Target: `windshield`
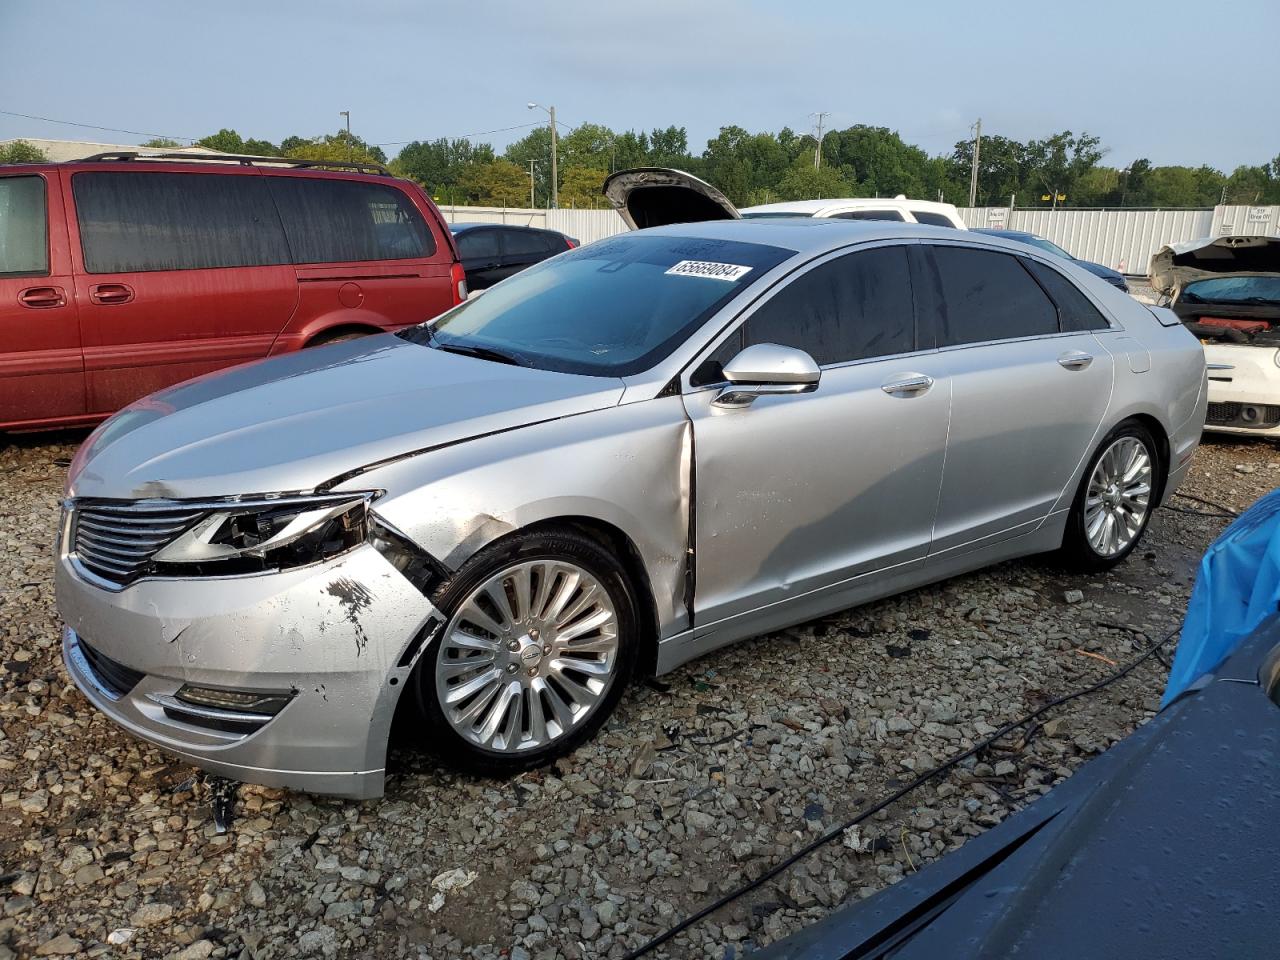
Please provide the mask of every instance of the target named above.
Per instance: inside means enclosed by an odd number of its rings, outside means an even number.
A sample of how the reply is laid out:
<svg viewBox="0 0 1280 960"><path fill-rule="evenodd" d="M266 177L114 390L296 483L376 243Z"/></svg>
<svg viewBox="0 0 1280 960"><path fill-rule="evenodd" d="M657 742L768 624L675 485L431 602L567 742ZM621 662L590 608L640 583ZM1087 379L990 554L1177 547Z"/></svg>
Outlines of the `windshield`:
<svg viewBox="0 0 1280 960"><path fill-rule="evenodd" d="M1069 260L1075 259L1067 251L1048 240L1038 237L1020 238L1023 242Z"/></svg>
<svg viewBox="0 0 1280 960"><path fill-rule="evenodd" d="M1191 282L1182 292L1180 299L1185 302L1237 303L1248 304L1280 304L1280 277L1224 277Z"/></svg>
<svg viewBox="0 0 1280 960"><path fill-rule="evenodd" d="M547 260L514 276L433 321L399 334L412 342L496 361L569 373L603 376L626 376L646 370L665 357L718 308L773 267L793 255L794 251L766 245L712 239L628 234L600 241Z"/></svg>

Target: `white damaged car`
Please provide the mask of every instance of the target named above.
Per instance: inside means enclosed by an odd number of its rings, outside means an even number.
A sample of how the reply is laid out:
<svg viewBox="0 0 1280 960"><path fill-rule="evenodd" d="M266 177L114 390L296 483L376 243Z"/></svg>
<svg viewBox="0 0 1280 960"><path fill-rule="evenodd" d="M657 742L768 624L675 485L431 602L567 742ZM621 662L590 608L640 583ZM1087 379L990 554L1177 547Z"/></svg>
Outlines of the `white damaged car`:
<svg viewBox="0 0 1280 960"><path fill-rule="evenodd" d="M1152 257L1150 272L1151 285L1204 346L1209 379L1206 430L1274 437L1280 436L1280 236L1223 236L1167 245Z"/></svg>

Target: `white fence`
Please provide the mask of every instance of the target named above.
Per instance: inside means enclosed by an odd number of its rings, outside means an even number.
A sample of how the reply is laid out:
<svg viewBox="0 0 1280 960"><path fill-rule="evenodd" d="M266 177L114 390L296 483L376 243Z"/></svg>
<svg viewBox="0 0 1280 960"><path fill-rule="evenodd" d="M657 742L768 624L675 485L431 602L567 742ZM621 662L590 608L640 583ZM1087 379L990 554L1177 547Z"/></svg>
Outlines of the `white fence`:
<svg viewBox="0 0 1280 960"><path fill-rule="evenodd" d="M1211 209L1105 210L1063 208L1051 210L998 207L960 208L960 213L968 227L989 227L1028 231L1050 240L1079 258L1101 263L1130 274L1145 275L1151 257L1163 244L1231 233L1253 235L1269 234L1280 235L1280 206L1219 206ZM626 225L614 210L535 209L444 205L440 208L449 222L490 222L518 224L557 230L587 243L626 231Z"/></svg>

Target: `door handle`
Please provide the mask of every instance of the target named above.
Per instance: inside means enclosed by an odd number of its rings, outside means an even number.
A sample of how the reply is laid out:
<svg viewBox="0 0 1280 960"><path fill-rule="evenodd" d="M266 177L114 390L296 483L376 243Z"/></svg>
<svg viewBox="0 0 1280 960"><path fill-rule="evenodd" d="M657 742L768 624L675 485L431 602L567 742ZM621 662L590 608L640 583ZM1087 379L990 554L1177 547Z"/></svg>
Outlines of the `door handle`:
<svg viewBox="0 0 1280 960"><path fill-rule="evenodd" d="M94 303L106 305L126 303L132 301L134 294L132 288L125 284L113 283L104 283L90 287L90 298Z"/></svg>
<svg viewBox="0 0 1280 960"><path fill-rule="evenodd" d="M24 306L32 308L47 308L64 306L67 301L62 287L50 286L28 288L18 293L18 302Z"/></svg>
<svg viewBox="0 0 1280 960"><path fill-rule="evenodd" d="M1087 368L1093 361L1093 356L1082 351L1070 351L1059 356L1057 362L1064 368L1070 370L1081 370Z"/></svg>
<svg viewBox="0 0 1280 960"><path fill-rule="evenodd" d="M930 389L934 382L933 378L922 374L912 374L889 381L883 384L881 389L887 394L893 395L914 396L922 395Z"/></svg>

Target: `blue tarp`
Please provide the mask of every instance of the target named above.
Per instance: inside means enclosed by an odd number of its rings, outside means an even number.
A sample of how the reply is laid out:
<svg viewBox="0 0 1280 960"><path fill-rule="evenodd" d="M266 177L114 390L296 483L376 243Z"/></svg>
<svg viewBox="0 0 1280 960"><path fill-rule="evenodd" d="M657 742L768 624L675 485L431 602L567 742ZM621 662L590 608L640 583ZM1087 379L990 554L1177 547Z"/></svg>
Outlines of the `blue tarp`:
<svg viewBox="0 0 1280 960"><path fill-rule="evenodd" d="M1162 705L1167 705L1201 676L1217 668L1248 634L1280 606L1280 489L1261 498L1229 526L1209 548L1202 560L1188 607Z"/></svg>

